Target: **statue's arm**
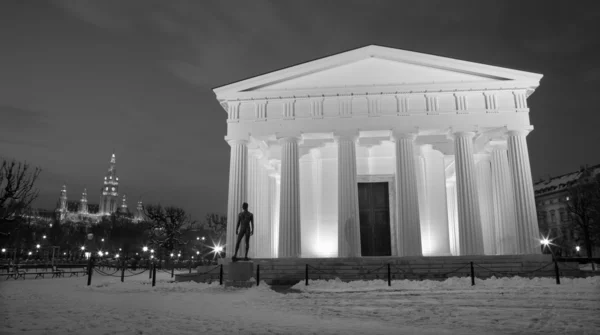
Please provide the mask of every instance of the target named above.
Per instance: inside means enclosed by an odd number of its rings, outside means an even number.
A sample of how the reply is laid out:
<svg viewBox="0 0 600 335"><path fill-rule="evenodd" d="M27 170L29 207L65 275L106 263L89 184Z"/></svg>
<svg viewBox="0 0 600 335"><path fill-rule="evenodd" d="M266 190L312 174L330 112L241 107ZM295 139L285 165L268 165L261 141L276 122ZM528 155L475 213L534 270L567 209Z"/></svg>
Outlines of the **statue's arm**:
<svg viewBox="0 0 600 335"><path fill-rule="evenodd" d="M250 232L252 236L254 229L254 218L252 214L250 222L251 229L251 232Z"/></svg>

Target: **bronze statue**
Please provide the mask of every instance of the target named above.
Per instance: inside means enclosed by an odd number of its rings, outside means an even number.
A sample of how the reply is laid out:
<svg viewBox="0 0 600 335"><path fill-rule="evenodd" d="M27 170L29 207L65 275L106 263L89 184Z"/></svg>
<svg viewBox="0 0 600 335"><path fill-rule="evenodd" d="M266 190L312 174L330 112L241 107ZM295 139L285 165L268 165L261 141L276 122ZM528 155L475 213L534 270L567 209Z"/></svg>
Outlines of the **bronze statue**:
<svg viewBox="0 0 600 335"><path fill-rule="evenodd" d="M238 220L236 230L237 239L234 256L232 258L233 261L237 261L237 255L240 243L243 237L245 236L245 241L246 247L244 260L248 261L249 242L250 238L253 234L254 229L253 214L248 211L248 204L244 202L242 206L243 210L238 216ZM239 230L241 225L241 231Z"/></svg>

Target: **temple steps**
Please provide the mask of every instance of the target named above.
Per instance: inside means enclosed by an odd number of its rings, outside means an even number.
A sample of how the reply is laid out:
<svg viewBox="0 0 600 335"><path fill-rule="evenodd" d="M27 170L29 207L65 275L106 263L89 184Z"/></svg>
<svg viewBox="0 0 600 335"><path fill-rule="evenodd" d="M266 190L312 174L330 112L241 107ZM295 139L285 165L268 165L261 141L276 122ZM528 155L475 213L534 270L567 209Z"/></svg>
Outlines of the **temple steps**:
<svg viewBox="0 0 600 335"><path fill-rule="evenodd" d="M442 280L452 277L460 277L471 276L471 263L473 261L475 276L480 278L515 276L528 277L555 277L555 270L552 255L503 255L501 256L447 256L425 257L374 257L352 258L308 258L286 259L252 259L254 272L260 266L260 279L269 284L293 284L305 280L307 264L309 280L322 279L333 279L338 278L344 281L382 279L387 281L389 264L391 279L432 280ZM585 275L578 269L576 264L570 263L558 262L560 277L581 277ZM215 280L217 272L206 276L195 275L193 281ZM218 263L223 264L224 280L227 280L229 259L221 259Z"/></svg>

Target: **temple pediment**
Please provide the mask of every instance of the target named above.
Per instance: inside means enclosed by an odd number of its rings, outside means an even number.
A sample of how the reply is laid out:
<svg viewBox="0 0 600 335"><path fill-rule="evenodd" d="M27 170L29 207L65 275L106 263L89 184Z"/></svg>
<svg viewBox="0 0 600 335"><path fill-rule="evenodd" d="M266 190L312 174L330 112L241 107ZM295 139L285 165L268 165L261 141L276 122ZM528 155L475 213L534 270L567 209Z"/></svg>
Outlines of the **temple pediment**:
<svg viewBox="0 0 600 335"><path fill-rule="evenodd" d="M308 96L316 94L364 94L406 91L429 91L451 89L478 90L510 88L518 88L536 89L542 76L537 74L503 68L408 51L377 46L368 46L262 75L218 88L214 90L220 100L264 98L283 96Z"/></svg>

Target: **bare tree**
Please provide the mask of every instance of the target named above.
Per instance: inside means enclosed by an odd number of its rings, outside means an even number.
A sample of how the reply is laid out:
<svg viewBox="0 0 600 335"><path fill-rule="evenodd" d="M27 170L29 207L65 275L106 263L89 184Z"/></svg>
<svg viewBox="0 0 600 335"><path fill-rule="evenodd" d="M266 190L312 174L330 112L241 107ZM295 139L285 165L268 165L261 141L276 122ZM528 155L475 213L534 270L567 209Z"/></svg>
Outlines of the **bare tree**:
<svg viewBox="0 0 600 335"><path fill-rule="evenodd" d="M582 235L587 252L588 258L593 258L592 251L594 242L598 242L600 229L599 230L600 221L599 223L600 181L585 182L587 181L580 179L580 181L571 185L568 190L569 200L567 203L567 209L573 218L575 223L574 227L576 231Z"/></svg>
<svg viewBox="0 0 600 335"><path fill-rule="evenodd" d="M0 230L0 234L8 236L18 228L18 224L22 216L29 209L31 204L38 196L39 191L33 187L41 171L38 167L33 168L27 163L16 162L15 160L9 161L3 159L0 168L0 223L3 227Z"/></svg>
<svg viewBox="0 0 600 335"><path fill-rule="evenodd" d="M144 213L147 219L149 226L149 243L157 248L161 248L168 252L172 252L174 249L187 243L182 238L182 229L187 226L191 226L195 223L187 213L181 208L173 206L163 207L160 205L144 205Z"/></svg>
<svg viewBox="0 0 600 335"><path fill-rule="evenodd" d="M204 226L213 232L216 238L220 238L226 232L227 224L227 217L219 214L213 213L206 214Z"/></svg>

